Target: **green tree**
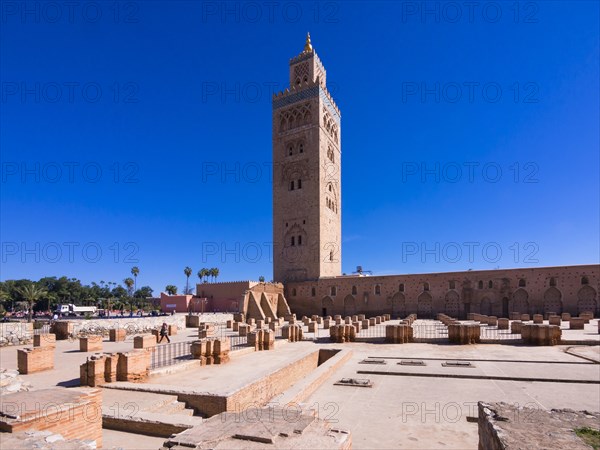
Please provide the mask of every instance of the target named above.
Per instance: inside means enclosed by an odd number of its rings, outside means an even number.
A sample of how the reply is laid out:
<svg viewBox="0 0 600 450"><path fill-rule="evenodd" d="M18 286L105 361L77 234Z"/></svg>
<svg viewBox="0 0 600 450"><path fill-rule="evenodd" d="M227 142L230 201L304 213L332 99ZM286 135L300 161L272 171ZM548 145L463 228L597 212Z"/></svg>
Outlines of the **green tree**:
<svg viewBox="0 0 600 450"><path fill-rule="evenodd" d="M46 289L39 286L35 283L30 282L29 284L19 288L18 292L21 296L27 303L28 307L28 322L31 322L34 304L43 296L47 293Z"/></svg>
<svg viewBox="0 0 600 450"><path fill-rule="evenodd" d="M132 296L133 292L133 287L135 283L135 281L131 278L129 277L123 280L123 282L127 288L127 294L130 298Z"/></svg>
<svg viewBox="0 0 600 450"><path fill-rule="evenodd" d="M219 275L219 269L217 268L213 268L212 271L213 281L215 281L215 283Z"/></svg>
<svg viewBox="0 0 600 450"><path fill-rule="evenodd" d="M138 267L136 266L135 266L131 269L131 273L134 277L134 291L138 290L137 289L137 276L138 276L140 271Z"/></svg>
<svg viewBox="0 0 600 450"><path fill-rule="evenodd" d="M186 277L186 285L185 294L188 294L189 292L189 278L193 272L191 268L188 266L186 266L184 270L184 273Z"/></svg>
<svg viewBox="0 0 600 450"><path fill-rule="evenodd" d="M265 281L265 277L261 275L260 277L259 275L259 282L264 283Z"/></svg>
<svg viewBox="0 0 600 450"><path fill-rule="evenodd" d="M202 268L198 273L199 278L204 282L207 282L206 278L208 277L209 273L208 269L204 268Z"/></svg>
<svg viewBox="0 0 600 450"><path fill-rule="evenodd" d="M177 287L173 285L167 285L165 288L166 292L170 295L176 295L177 293Z"/></svg>

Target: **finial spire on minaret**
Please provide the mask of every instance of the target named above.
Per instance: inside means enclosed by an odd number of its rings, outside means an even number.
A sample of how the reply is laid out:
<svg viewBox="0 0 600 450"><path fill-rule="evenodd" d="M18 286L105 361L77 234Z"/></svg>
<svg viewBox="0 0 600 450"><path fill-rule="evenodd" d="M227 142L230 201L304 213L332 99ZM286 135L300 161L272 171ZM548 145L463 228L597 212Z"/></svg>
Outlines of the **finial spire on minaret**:
<svg viewBox="0 0 600 450"><path fill-rule="evenodd" d="M304 52L310 52L314 49L313 48L311 44L310 34L308 31L306 38L306 40L304 48Z"/></svg>

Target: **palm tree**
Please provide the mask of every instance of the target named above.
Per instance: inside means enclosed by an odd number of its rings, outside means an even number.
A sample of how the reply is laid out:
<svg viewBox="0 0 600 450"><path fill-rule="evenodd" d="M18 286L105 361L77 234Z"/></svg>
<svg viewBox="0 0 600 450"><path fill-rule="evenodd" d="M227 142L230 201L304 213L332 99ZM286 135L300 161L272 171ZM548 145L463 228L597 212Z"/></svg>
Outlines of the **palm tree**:
<svg viewBox="0 0 600 450"><path fill-rule="evenodd" d="M177 287L173 285L167 285L165 289L168 294L171 295L175 295L177 292Z"/></svg>
<svg viewBox="0 0 600 450"><path fill-rule="evenodd" d="M218 279L219 274L219 270L218 268L214 268L212 269L213 273L214 281L216 282L217 277Z"/></svg>
<svg viewBox="0 0 600 450"><path fill-rule="evenodd" d="M186 266L184 270L184 274L186 275L186 285L185 294L188 294L189 292L189 278L191 275L193 271L192 270L189 266Z"/></svg>
<svg viewBox="0 0 600 450"><path fill-rule="evenodd" d="M131 298L132 294L132 289L135 283L135 281L131 278L129 277L123 280L124 283L127 287L128 294Z"/></svg>
<svg viewBox="0 0 600 450"><path fill-rule="evenodd" d="M137 289L137 277L139 273L140 272L138 267L136 266L135 266L131 269L131 273L134 277L134 293Z"/></svg>
<svg viewBox="0 0 600 450"><path fill-rule="evenodd" d="M265 277L263 276L259 276L259 282L264 283L265 281Z"/></svg>
<svg viewBox="0 0 600 450"><path fill-rule="evenodd" d="M206 282L206 278L208 277L209 273L208 274L208 270L209 269L203 268L198 272L198 276L205 282Z"/></svg>
<svg viewBox="0 0 600 450"><path fill-rule="evenodd" d="M30 283L16 290L23 298L27 302L28 306L28 322L31 322L34 303L39 300L43 296L47 294L47 291L43 288L34 283Z"/></svg>

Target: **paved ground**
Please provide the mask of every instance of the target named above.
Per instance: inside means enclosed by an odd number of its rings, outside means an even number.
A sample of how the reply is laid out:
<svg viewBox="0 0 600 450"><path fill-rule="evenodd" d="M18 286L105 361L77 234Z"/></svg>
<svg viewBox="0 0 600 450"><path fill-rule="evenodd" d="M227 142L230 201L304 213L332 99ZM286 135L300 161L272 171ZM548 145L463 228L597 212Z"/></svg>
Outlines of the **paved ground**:
<svg viewBox="0 0 600 450"><path fill-rule="evenodd" d="M497 375L514 375L522 377L564 377L575 380L590 379L600 383L600 366L565 353L566 347L528 347L486 344L471 346L457 346L424 344L378 345L360 343L352 344L353 358L320 386L314 394L307 399L303 406L318 410L319 416L335 422L338 427L351 429L354 449L386 448L457 449L476 449L478 441L477 423L466 422L467 416L476 416L476 404L478 400L512 402L544 409L561 408L600 410L600 384L580 384L451 379L357 374L359 370L404 371L436 373L459 373ZM443 368L438 360L428 361L426 367L397 366L388 358L385 366L358 364L367 357L389 358L394 357L415 359L420 358L509 360L533 362L474 362L476 368ZM343 377L370 379L375 384L372 388L337 386L332 384ZM575 364L558 364L540 363L535 361L570 362ZM588 347L598 354L599 347Z"/></svg>
<svg viewBox="0 0 600 450"><path fill-rule="evenodd" d="M328 419L336 426L351 430L353 437L353 448L412 448L477 449L477 423L467 422L467 416L476 416L476 401L503 401L545 409L566 408L600 411L600 363L600 346L529 347L516 345L483 344L470 346L427 344L393 345L378 343L329 344L302 343L278 343L276 350L267 352L238 353L227 365L203 367L151 378L149 384L223 393L229 392L320 348L351 348L353 357L324 382L304 403L304 407L317 410L319 417ZM20 377L37 389L58 386L78 385L79 367L92 353L80 353L78 342L58 341L54 370ZM158 449L165 439L103 430L105 448L144 449ZM437 377L443 374L556 379L592 382L587 384L575 383L485 380ZM583 330L563 330L563 338L573 340L598 339L597 324L595 320ZM374 384L372 388L333 386L342 377L369 378ZM16 347L0 348L0 365L4 368L16 368ZM132 337L121 343L104 342L104 352L126 351L133 348ZM442 367L442 362L453 359L470 360L475 368ZM196 339L196 331L189 329L171 338L174 343ZM425 360L424 367L395 364L403 358ZM385 359L386 365L358 364L365 358ZM364 370L382 372L378 374L357 374ZM411 376L396 376L385 373L404 372ZM425 373L435 377L422 377Z"/></svg>

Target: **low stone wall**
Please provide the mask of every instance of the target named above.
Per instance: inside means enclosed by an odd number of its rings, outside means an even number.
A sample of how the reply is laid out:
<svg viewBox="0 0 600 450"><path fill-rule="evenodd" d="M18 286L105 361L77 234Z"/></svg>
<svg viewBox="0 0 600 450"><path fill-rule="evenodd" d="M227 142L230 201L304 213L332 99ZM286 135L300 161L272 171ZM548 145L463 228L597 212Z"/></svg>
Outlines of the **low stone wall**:
<svg viewBox="0 0 600 450"><path fill-rule="evenodd" d="M17 345L30 344L33 337L33 323L17 322L9 322L5 323L0 323L0 346Z"/></svg>
<svg viewBox="0 0 600 450"><path fill-rule="evenodd" d="M52 331L56 333L58 340L62 340L67 339L72 336L77 337L89 335L96 335L109 336L110 329L124 329L128 335L149 333L153 330L160 328L165 321L169 325L173 325L180 329L185 328L186 315L175 315L171 316L166 316L135 318L131 318L127 317L123 318L99 319L87 320L83 319L79 320L59 320L52 326Z"/></svg>

